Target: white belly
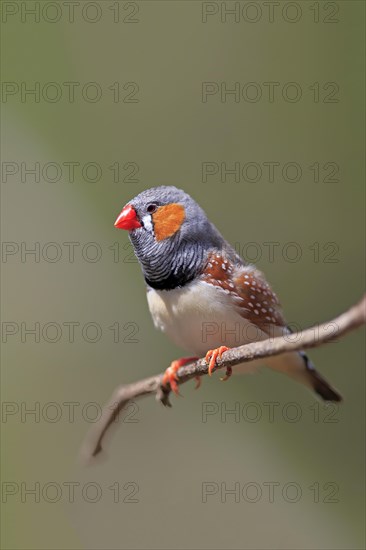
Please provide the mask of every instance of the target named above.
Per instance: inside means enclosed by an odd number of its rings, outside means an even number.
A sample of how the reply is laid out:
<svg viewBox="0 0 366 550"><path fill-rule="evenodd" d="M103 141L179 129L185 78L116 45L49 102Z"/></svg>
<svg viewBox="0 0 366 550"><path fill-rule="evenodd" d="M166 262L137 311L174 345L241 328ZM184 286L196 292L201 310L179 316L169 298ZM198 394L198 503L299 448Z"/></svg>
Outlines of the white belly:
<svg viewBox="0 0 366 550"><path fill-rule="evenodd" d="M182 288L166 291L149 290L147 295L149 307L155 326L167 334L177 345L190 353L202 357L208 350L224 345L228 347L236 347L251 342L265 339L269 337L257 327L242 317L235 311L234 302L231 308L229 303L232 298L221 289L208 284L202 281L189 283Z"/></svg>
<svg viewBox="0 0 366 550"><path fill-rule="evenodd" d="M253 342L267 339L268 335L237 313L234 302L230 303L233 299L221 289L208 284L202 281L188 284L182 288L169 291L161 291L149 290L147 295L149 307L156 327L163 331L173 340L176 345L199 357L203 357L209 349L214 349L224 345L231 348ZM298 352L293 352L266 359L266 366L291 376L308 385L309 380L306 374L305 364ZM255 372L259 366L263 363L261 359L235 366L234 374ZM283 334L285 327L274 327L274 336Z"/></svg>

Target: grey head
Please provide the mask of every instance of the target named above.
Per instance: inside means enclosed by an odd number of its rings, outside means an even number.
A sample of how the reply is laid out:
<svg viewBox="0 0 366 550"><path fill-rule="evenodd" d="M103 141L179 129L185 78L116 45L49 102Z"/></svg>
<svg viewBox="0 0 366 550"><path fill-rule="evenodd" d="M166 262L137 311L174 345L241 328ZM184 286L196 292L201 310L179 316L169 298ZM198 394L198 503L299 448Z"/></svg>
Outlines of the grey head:
<svg viewBox="0 0 366 550"><path fill-rule="evenodd" d="M146 282L150 287L160 290L171 290L177 287L183 286L193 280L204 268L208 254L214 250L225 250L226 255L236 262L241 261L234 251L207 217L202 208L184 191L173 186L160 186L145 190L130 201L122 211L115 224L119 228L128 229L130 238L136 255L141 265Z"/></svg>

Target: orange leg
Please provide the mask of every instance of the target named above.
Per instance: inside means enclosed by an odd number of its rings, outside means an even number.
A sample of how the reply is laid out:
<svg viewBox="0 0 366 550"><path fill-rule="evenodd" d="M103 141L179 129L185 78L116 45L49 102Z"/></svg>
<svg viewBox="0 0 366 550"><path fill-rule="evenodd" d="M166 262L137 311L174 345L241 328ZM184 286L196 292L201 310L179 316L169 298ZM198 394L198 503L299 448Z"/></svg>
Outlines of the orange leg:
<svg viewBox="0 0 366 550"><path fill-rule="evenodd" d="M179 369L186 364L194 361L198 359L198 357L190 357L186 358L182 358L177 360L174 360L171 364L166 370L163 377L162 383L163 387L169 384L171 389L176 395L180 395L179 393L177 381L177 376L176 374ZM196 377L196 390L200 385L200 377Z"/></svg>
<svg viewBox="0 0 366 550"><path fill-rule="evenodd" d="M212 373L213 368L214 369L216 362L217 357L221 357L224 352L229 350L231 348L229 348L225 346L220 346L220 347L213 350L209 350L206 354L206 355L205 359L209 366L208 373L211 377Z"/></svg>

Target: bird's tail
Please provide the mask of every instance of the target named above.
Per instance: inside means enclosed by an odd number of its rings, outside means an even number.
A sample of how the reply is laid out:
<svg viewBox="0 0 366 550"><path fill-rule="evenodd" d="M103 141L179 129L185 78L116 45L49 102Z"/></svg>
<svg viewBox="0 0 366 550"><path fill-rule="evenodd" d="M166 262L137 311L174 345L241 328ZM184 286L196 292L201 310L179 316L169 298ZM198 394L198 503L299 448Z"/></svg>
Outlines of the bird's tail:
<svg viewBox="0 0 366 550"><path fill-rule="evenodd" d="M325 401L329 401L338 402L342 401L342 397L317 371L305 352L301 351L302 352L292 352L270 358L267 365L277 371L287 375L310 388Z"/></svg>
<svg viewBox="0 0 366 550"><path fill-rule="evenodd" d="M342 401L342 397L316 370L313 364L308 357L304 352L300 352L299 354L304 361L305 365L305 373L309 380L309 383L312 388L323 400L328 401L338 402Z"/></svg>

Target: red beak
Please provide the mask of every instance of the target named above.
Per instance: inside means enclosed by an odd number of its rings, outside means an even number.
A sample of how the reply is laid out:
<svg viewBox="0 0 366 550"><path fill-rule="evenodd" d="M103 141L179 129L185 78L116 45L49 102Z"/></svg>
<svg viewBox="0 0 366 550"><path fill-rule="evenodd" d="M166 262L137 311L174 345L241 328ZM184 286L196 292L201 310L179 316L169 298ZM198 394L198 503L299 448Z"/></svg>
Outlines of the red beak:
<svg viewBox="0 0 366 550"><path fill-rule="evenodd" d="M135 229L141 227L141 225L137 218L136 210L130 205L126 205L121 212L118 217L114 224L114 226L121 229L130 230Z"/></svg>

